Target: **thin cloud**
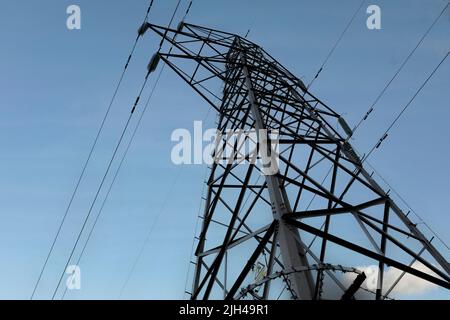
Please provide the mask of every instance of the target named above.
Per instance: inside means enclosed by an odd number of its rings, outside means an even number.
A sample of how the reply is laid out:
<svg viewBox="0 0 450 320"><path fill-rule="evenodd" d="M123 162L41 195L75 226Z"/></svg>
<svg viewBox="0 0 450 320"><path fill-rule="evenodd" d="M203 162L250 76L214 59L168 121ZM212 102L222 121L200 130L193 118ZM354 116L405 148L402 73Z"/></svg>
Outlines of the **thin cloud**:
<svg viewBox="0 0 450 320"><path fill-rule="evenodd" d="M410 274L406 273L391 292L389 296L394 297L402 295L414 295L427 293L439 287L438 286L430 282ZM365 266L356 268L362 271L368 276L362 287L370 290L375 291L376 287L376 282L378 278L378 267L373 265L369 266ZM393 267L388 267L384 274L383 293L390 289L391 287L401 275L402 271ZM411 266L418 270L431 275L436 276L436 274L420 262L416 262ZM352 274L344 274L344 284L350 285L353 281L356 275Z"/></svg>

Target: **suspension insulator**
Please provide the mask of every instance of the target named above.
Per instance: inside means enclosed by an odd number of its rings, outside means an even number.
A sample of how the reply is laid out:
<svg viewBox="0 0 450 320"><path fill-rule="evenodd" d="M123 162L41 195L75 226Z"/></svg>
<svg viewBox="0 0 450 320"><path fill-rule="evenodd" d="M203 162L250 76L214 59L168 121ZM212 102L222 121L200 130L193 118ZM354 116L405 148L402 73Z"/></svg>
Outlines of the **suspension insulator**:
<svg viewBox="0 0 450 320"><path fill-rule="evenodd" d="M302 82L299 78L298 80L298 84L303 91L307 91L307 88L303 81Z"/></svg>
<svg viewBox="0 0 450 320"><path fill-rule="evenodd" d="M184 26L184 21L182 21L178 24L177 29L177 33L181 32Z"/></svg>
<svg viewBox="0 0 450 320"><path fill-rule="evenodd" d="M147 69L149 73L151 73L155 71L157 67L160 60L160 57L159 53L155 53L152 57L148 65Z"/></svg>
<svg viewBox="0 0 450 320"><path fill-rule="evenodd" d="M144 35L148 28L148 26L147 22L145 22L139 27L138 31L138 35L140 36Z"/></svg>
<svg viewBox="0 0 450 320"><path fill-rule="evenodd" d="M340 125L344 131L348 136L352 136L353 135L353 131L352 130L345 120L341 115L338 120L338 121Z"/></svg>

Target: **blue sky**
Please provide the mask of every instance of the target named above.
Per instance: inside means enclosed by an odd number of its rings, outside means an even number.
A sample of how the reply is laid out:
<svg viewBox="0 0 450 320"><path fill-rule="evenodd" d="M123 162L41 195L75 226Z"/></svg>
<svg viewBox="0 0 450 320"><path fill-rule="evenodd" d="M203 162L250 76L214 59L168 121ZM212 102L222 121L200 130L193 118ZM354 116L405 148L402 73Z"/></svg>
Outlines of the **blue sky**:
<svg viewBox="0 0 450 320"><path fill-rule="evenodd" d="M3 1L0 16L0 112L0 298L28 299L61 219L80 171L148 5L146 0L123 1L87 0L72 1L52 0L39 1ZM151 237L124 292L123 298L183 298L186 276L205 169L201 165L177 167L170 161L170 133L177 128L192 128L194 120L203 120L207 114L207 105L171 71L165 70L125 163L82 260L82 290L69 293L68 298L117 298L129 271L149 230L153 227ZM371 31L366 28L367 13L361 11L312 89L313 93L345 117L351 125L357 122L445 4L443 0L370 1L382 9L382 30ZM450 61L446 61L424 89L381 147L372 155L371 162L445 240L450 244L448 198L450 174L448 141L450 137L448 122L450 114ZM295 74L309 83L360 1L317 1L195 0L187 21L244 35L251 26L250 39L259 44ZM124 123L146 71L146 66L159 41L154 34L147 34L140 42L89 168L37 292L37 298L50 298ZM450 12L448 10L381 100L373 114L356 135L353 142L361 153L372 147L391 121L449 49ZM177 0L156 0L149 20L166 25ZM82 29L71 31L66 28L66 7L72 4L80 5L82 15ZM450 298L448 292L435 291L419 298ZM184 0L177 16L178 22L188 3ZM209 114L205 126L213 127L214 115ZM439 246L446 257L450 255L447 249Z"/></svg>

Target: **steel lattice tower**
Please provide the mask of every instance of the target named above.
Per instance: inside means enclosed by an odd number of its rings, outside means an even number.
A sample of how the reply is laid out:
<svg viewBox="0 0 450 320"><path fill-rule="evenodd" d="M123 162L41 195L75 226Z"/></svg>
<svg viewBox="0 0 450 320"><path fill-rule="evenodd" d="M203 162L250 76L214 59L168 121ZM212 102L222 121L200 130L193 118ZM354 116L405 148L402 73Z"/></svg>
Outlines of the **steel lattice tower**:
<svg viewBox="0 0 450 320"><path fill-rule="evenodd" d="M354 267L374 263L379 267L376 287L369 295L377 299L385 299L401 278L387 287L383 278L388 266L423 279L441 287L450 288L450 267L447 261L365 169L361 160L348 141L352 131L340 116L308 91L303 83L259 46L237 35L181 22L176 30L147 23L140 30L141 34L149 29L173 46L168 53L159 52L157 56L183 79L218 112L218 132L263 129L277 131L280 149L278 170L275 174L262 175L258 166L252 163L213 163L207 183L207 194L201 229L195 253L195 270L191 299L276 299L284 289L288 298L301 299L352 298L366 279L366 275ZM257 144L271 149L271 138L257 134ZM357 274L353 282L343 282L340 272ZM339 122L348 136L344 136L331 125ZM251 158L252 154L244 154L245 159ZM155 69L154 58L150 68ZM418 263L427 269L417 267Z"/></svg>

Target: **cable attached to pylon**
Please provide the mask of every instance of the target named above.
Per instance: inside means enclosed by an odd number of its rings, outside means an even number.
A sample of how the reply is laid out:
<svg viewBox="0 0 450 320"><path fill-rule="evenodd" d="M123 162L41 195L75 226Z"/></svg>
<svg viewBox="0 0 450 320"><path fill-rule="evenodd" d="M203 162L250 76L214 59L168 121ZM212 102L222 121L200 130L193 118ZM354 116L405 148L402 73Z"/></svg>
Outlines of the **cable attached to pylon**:
<svg viewBox="0 0 450 320"><path fill-rule="evenodd" d="M381 146L382 142L386 140L389 132L401 117L404 113L407 110L418 95L426 85L436 72L444 62L450 54L450 50L441 60L439 63L430 74L418 89L412 97L399 113L391 123L374 146L370 150L362 160L363 163L371 154L372 154L374 150L378 149Z"/></svg>
<svg viewBox="0 0 450 320"><path fill-rule="evenodd" d="M173 21L177 11L178 11L179 6L181 2L181 0L178 0L178 1L173 13L168 25L168 27L165 32L163 37L161 39L159 46L158 53L159 53L161 49L168 31ZM190 6L192 3L191 1ZM188 11L190 8L189 6Z"/></svg>
<svg viewBox="0 0 450 320"><path fill-rule="evenodd" d="M184 21L189 13L193 3L193 0L190 0L189 5L188 3L188 7L183 18L181 22L185 22Z"/></svg>
<svg viewBox="0 0 450 320"><path fill-rule="evenodd" d="M177 183L180 176L182 167L181 167L173 181L169 189L166 199L165 199L150 228L143 243L137 256L134 260L131 268L126 277L125 281L122 286L119 295L120 300L131 278L138 263L141 258L144 251L151 236L158 220L164 209L169 198L168 197ZM180 23L183 23L189 13L193 3L193 1L191 0ZM180 2L179 1L169 22L168 28L169 30L173 21L179 6ZM167 33L167 29L162 38L159 46L158 53L161 51L162 45ZM169 54L172 52L174 45L172 44L169 50ZM163 65L160 72L160 76L163 71L164 65ZM210 109L209 109L207 114L205 118L208 116ZM176 33L174 37L178 36Z"/></svg>
<svg viewBox="0 0 450 320"><path fill-rule="evenodd" d="M441 244L445 246L446 249L450 251L450 247L437 232L432 229L430 225L427 224L424 220L412 207L405 199L387 180L380 172L376 170L374 166L368 161L366 161L366 163L373 171L389 188L393 193L397 195L397 196L416 217L420 220L420 224L423 224L433 235ZM408 216L409 211L406 215Z"/></svg>
<svg viewBox="0 0 450 320"><path fill-rule="evenodd" d="M158 84L165 66L163 65L156 79L152 89L144 107L141 113L137 123L133 131L132 135L122 156L120 163L115 172L104 199L98 213L90 230L81 252L77 261L77 265L79 264L82 258L88 244L94 231L98 221L103 211L103 209L109 197L111 191L116 181L118 175L122 167L132 143L139 128L144 115L149 107L150 103ZM169 23L169 29L172 23L179 6L181 0L177 4L173 14ZM192 1L191 0L182 21L184 20L189 12L192 5ZM63 300L67 292L67 287L62 296ZM139 32L142 36L144 29L141 28ZM172 45L168 53L172 51L173 47ZM160 46L158 52L160 51L162 46Z"/></svg>
<svg viewBox="0 0 450 320"><path fill-rule="evenodd" d="M448 2L431 24L426 31L419 40L415 47L412 50L405 59L400 66L393 76L386 84L374 101L371 105L368 110L357 124L353 129L353 135L360 126L369 116L373 112L376 105L392 83L397 77L402 70L419 47L423 42L438 21L450 5L450 2Z"/></svg>
<svg viewBox="0 0 450 320"><path fill-rule="evenodd" d="M150 73L150 69L145 77L145 78L138 95L131 109L130 113L120 136L118 143L117 143L106 170L92 202L89 210L87 216L86 216L81 229L77 236L76 241L72 248L71 253L62 272L57 285L54 291L52 296L52 300L55 298L61 282L64 276L66 270L72 258L79 241L88 221L91 214L93 208L100 193L104 183L108 175L110 169L127 130L133 115L137 107L141 97L143 91L146 86Z"/></svg>
<svg viewBox="0 0 450 320"><path fill-rule="evenodd" d="M135 136L137 132L143 117L149 105L151 99L153 95L158 83L162 73L162 68L157 78L143 110L140 115L137 124L134 129L131 137L128 143L124 153L118 166L115 172L112 180L108 188L107 192L97 215L91 228L87 238L78 259L76 264L79 265L84 253L87 246L89 242L106 203L109 197L111 191L115 183L119 173L122 167ZM67 292L67 286L66 288L62 298L63 300Z"/></svg>
<svg viewBox="0 0 450 320"><path fill-rule="evenodd" d="M100 136L103 130L104 126L123 80L136 48L141 35L139 33L135 40L130 53L126 61L125 65L117 83L113 94L105 114L103 118L100 126L95 137L87 158L83 166L74 189L72 193L64 214L50 248L44 263L34 287L30 299L32 300L34 297L37 289L47 265L50 257L54 249L54 247L63 227L72 204L91 158ZM151 0L144 19L144 22L146 22L150 13L154 0Z"/></svg>
<svg viewBox="0 0 450 320"><path fill-rule="evenodd" d="M307 92L314 82L319 76L323 70L326 64L327 63L339 44L342 40L344 36L347 32L354 20L366 1L367 0L362 0L362 1L357 9L354 13L346 26L336 41L333 46L324 60L315 76L310 82L306 88L307 90L306 89Z"/></svg>
<svg viewBox="0 0 450 320"><path fill-rule="evenodd" d="M406 201L373 166L367 160L370 155L377 149L378 149L384 140L388 137L388 133L391 129L397 122L403 114L408 108L420 92L425 86L437 71L450 54L450 50L443 58L419 88L410 100L392 122L382 136L375 145L363 159L361 163L367 163L372 169L387 185L399 198L431 233L450 251L450 247L445 242L440 235L429 226L422 218Z"/></svg>

